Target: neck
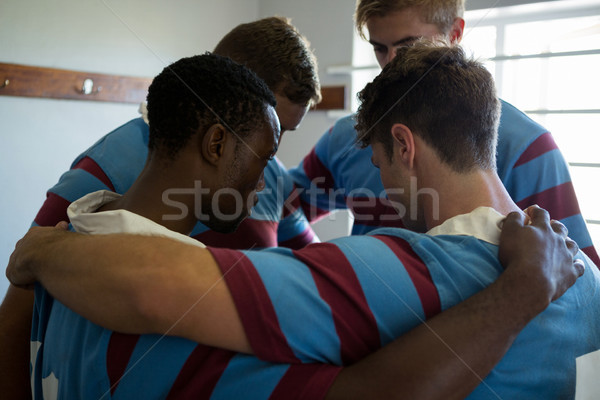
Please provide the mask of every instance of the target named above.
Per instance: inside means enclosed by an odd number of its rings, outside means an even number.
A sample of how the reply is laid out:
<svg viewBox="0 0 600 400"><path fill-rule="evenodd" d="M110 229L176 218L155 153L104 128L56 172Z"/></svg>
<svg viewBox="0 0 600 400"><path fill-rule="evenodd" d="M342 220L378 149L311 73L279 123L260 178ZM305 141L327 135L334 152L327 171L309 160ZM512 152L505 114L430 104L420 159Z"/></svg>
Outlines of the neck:
<svg viewBox="0 0 600 400"><path fill-rule="evenodd" d="M121 209L129 211L151 220L173 231L189 235L197 221L194 211L195 196L189 183L180 182L177 176L168 172L182 170L170 166L166 168L149 161L140 175L123 197L101 207L98 211Z"/></svg>
<svg viewBox="0 0 600 400"><path fill-rule="evenodd" d="M468 213L479 207L490 207L502 214L506 215L511 212L520 210L510 197L504 186L495 171L478 169L472 172L461 174L450 171L446 168L437 170L442 172L422 179L427 185L423 187L434 188L437 193L439 207L435 203L435 195L423 195L425 220L428 230L457 215ZM437 207L439 212L435 212Z"/></svg>

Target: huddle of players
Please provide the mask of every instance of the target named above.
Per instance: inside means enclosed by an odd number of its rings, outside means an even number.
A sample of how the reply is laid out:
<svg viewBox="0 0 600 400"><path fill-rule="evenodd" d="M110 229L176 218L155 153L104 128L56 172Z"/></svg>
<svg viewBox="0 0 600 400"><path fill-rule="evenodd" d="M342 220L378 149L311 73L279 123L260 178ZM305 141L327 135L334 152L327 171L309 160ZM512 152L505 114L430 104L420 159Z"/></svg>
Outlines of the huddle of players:
<svg viewBox="0 0 600 400"><path fill-rule="evenodd" d="M298 167L288 172L274 156L282 131L295 129L310 106L320 99L315 59L303 37L284 19L267 18L236 27L215 47L214 54L226 56L247 66L259 76L275 94L274 98L260 94L261 83L237 82L230 77L224 78L230 85L225 92L239 97L225 97L219 79L200 79L190 85L206 99L210 98L211 110L202 110L200 130L212 133L208 154L215 148L215 186L208 185L213 193L226 187L246 188L247 197L257 191L258 201L249 217L224 224L208 211L208 218L194 223L185 233L207 245L232 249L263 248L278 246L300 249L315 241L307 216L312 219L338 208L351 208L355 216L353 234L361 235L379 227L397 227L405 224L388 200L379 197L385 190L379 171L372 164L375 155L369 144L384 143L387 160L377 159L378 167L391 161L394 155L393 144L375 127L371 133L376 138L367 140L369 128L365 126L366 109L359 110L360 135L356 132L354 115L342 118L322 137ZM101 189L124 194L144 175L153 156L174 160L197 130L195 116L177 110L183 103L198 108L196 93L185 95L186 89L166 89L174 82L157 79L151 88L148 101L148 117L151 127L141 118L131 121L108 134L78 157L56 186L49 190L47 198L33 225L50 226L67 219L67 205L87 194ZM291 356L278 358L269 354L290 352L290 347L265 344L249 337L254 353L266 360L285 364L268 365L258 359L202 346L183 344L184 349L175 350L174 340L167 340L153 354L180 354L179 365L167 364L170 375L161 370L155 384L147 384L148 393L155 393L169 380L169 395L176 397L188 393L211 395L215 398L226 398L248 387L256 398L284 396L303 387L306 392L297 392L298 396L324 396L341 369L319 365L310 371L303 362L324 360L297 355L310 350L292 347ZM501 112L497 140L496 170L507 191L520 208L537 203L542 204L568 227L569 234L592 260L598 260L577 205L565 162L548 132L506 102L500 101ZM396 51L379 28L393 17L399 21L417 16L419 30L389 41L404 46L423 36L444 36L457 44L461 39L463 26L461 1L447 2L443 13L433 14L430 1L418 6L403 6L401 1L358 1L356 20L360 32L366 26L382 67L391 62ZM416 265L429 272L424 284L412 279L397 286L440 293L428 299L421 292L417 298L423 311L422 320L433 316L460 300L445 298L434 267L425 261L410 232L395 233L383 232L403 244L385 242L409 273L408 253L416 252ZM107 358L110 393L124 396L135 392L135 376L143 377L152 363L148 359L125 379L120 378L137 354L142 354L150 345L142 335L133 341L122 335L100 330L97 338L108 341L100 351L116 355L116 348L126 348L127 357ZM407 329L390 328L386 323L379 322L369 328L373 343L364 349L344 353L344 347L329 346L327 360L334 365L356 361L394 338L380 338L380 329L390 329L398 334ZM166 78L170 71L182 68L180 74L191 78L194 63L207 70L222 70L228 62L216 56L205 55L182 60L165 69L158 77ZM257 110L271 106L275 109L279 123L271 143L253 146L251 127L264 125ZM377 84L378 93L362 92L363 99L371 114L384 105L371 104L398 80L392 69L412 68L398 61L385 69ZM53 304L46 292L40 289L35 305L40 314L59 319L55 314L70 312ZM327 265L313 259L320 251L307 249L292 254L315 271L326 270ZM265 256L249 253L251 268L256 268L271 257L273 264L294 263L267 251ZM464 55L451 52L452 47L441 47L445 51L431 54L449 65L465 63ZM222 167L227 149L240 158L246 147L249 152L246 167L229 162L229 169ZM349 242L361 254L372 253L374 237L365 236ZM206 362L210 353L212 362L222 366L221 373L209 380L197 381L212 364ZM358 268L352 255L337 256L329 251L327 261ZM41 383L49 374L36 370L35 394L41 393ZM488 379L494 390L505 390L503 382L492 373ZM213 250L213 255L222 269L231 257ZM237 205L222 204L218 209L228 216L238 211ZM259 376L269 383L261 393L252 381ZM258 295L257 304L266 299L276 304L269 287L266 293ZM77 380L63 380L59 383L74 391L78 391ZM558 382L551 373L534 377L543 382ZM343 343L343 330L334 316L331 322ZM260 51L248 51L247 41L263 44ZM35 342L50 342L45 327ZM373 285L361 281L359 285L371 296ZM275 305L277 316L274 325L287 324ZM452 257L438 259L448 264L446 271L452 271ZM574 389L563 380L562 394ZM528 383L513 386L525 394ZM209 130L219 124L226 125L222 132ZM472 395L481 395L486 390L483 384ZM457 117L455 123L457 131L465 130ZM276 37L282 48L263 45L273 43ZM257 161L258 157L264 168L251 168ZM294 296L300 304L305 295L300 293ZM295 337L284 326L284 337ZM400 49L405 54L416 57L418 53ZM235 65L227 73L241 74ZM249 110L253 110L254 120L246 120ZM483 289L487 285L468 287L472 291ZM185 132L180 138L171 136L176 131ZM79 316L68 316L66 321L75 322ZM312 382L322 379L318 384L306 385L309 376ZM369 302L362 307L368 309L377 307ZM205 182L208 172L198 172ZM331 351L343 354L338 361ZM159 222L175 232L178 228ZM531 392L539 394L540 387L533 387ZM169 107L168 103L175 98L180 100ZM364 316L350 315L359 322ZM251 316L252 310L238 310ZM595 276L586 285L593 287ZM243 295L232 290L234 298ZM523 363L523 355L514 358ZM323 334L333 334L323 327ZM340 194L332 199L331 192ZM429 45L417 42L417 47ZM356 146L359 140L366 146ZM584 351L573 347L572 352Z"/></svg>

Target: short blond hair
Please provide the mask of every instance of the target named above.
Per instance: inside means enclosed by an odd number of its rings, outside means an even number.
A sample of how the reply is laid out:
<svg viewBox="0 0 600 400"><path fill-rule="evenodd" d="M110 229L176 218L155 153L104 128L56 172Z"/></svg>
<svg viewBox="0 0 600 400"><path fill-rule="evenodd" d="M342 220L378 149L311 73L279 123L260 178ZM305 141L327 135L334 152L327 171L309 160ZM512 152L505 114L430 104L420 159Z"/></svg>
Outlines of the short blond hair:
<svg viewBox="0 0 600 400"><path fill-rule="evenodd" d="M355 25L358 32L361 37L366 40L364 32L364 28L368 20L372 17L382 17L387 15L392 12L400 11L411 8L418 8L421 12L425 22L435 24L439 29L442 34L448 34L456 18L458 17L462 18L464 14L465 4L465 0L357 0L355 12Z"/></svg>

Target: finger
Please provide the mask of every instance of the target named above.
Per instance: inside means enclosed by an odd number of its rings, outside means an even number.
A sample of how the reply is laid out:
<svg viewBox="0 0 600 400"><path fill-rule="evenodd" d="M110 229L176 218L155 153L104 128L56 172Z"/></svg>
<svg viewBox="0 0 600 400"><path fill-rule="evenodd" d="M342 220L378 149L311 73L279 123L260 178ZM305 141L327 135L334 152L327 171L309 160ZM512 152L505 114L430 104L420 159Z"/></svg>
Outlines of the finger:
<svg viewBox="0 0 600 400"><path fill-rule="evenodd" d="M548 225L550 221L549 213L545 210L536 205L530 207L526 210L528 215L530 218L533 225L539 226Z"/></svg>
<svg viewBox="0 0 600 400"><path fill-rule="evenodd" d="M550 223L551 226L554 231L555 232L559 234L565 239L568 235L568 230L566 226L559 221L555 220L551 220Z"/></svg>
<svg viewBox="0 0 600 400"><path fill-rule="evenodd" d="M18 240L15 245L13 251L17 249L18 247L19 249L19 247L23 241L23 238L22 238Z"/></svg>
<svg viewBox="0 0 600 400"><path fill-rule="evenodd" d="M584 274L585 270L585 263L580 259L575 259L573 264L578 274L578 277L580 277Z"/></svg>
<svg viewBox="0 0 600 400"><path fill-rule="evenodd" d="M574 256L578 253L579 249L579 248L576 242L570 238L566 236L565 241L566 245L571 254Z"/></svg>
<svg viewBox="0 0 600 400"><path fill-rule="evenodd" d="M523 211L525 214L525 223L526 225L530 225L531 223L531 218L530 213L531 215L534 206L530 206L523 210Z"/></svg>
<svg viewBox="0 0 600 400"><path fill-rule="evenodd" d="M64 230L68 230L68 222L64 221L61 221L57 223L55 227Z"/></svg>
<svg viewBox="0 0 600 400"><path fill-rule="evenodd" d="M525 215L519 212L510 212L504 219L499 222L499 228L504 232L508 232L524 225L525 221Z"/></svg>

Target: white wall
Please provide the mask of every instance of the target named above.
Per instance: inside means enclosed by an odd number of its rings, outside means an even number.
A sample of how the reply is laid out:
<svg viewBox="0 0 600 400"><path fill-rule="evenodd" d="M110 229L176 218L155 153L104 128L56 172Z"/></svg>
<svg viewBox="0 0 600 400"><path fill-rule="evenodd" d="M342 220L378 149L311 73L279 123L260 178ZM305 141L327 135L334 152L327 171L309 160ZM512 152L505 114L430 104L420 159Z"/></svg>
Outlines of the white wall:
<svg viewBox="0 0 600 400"><path fill-rule="evenodd" d="M168 64L182 57L211 50L221 37L237 24L257 19L259 7L258 0L221 0L217 2L206 0L130 0L125 2L116 0L1 0L0 5L0 62L79 70L93 72L151 77L157 74ZM0 201L0 299L8 286L3 271L16 241L24 235L44 200L46 190L54 184L76 156L106 133L137 115L137 105L0 96L0 183L4 193Z"/></svg>

